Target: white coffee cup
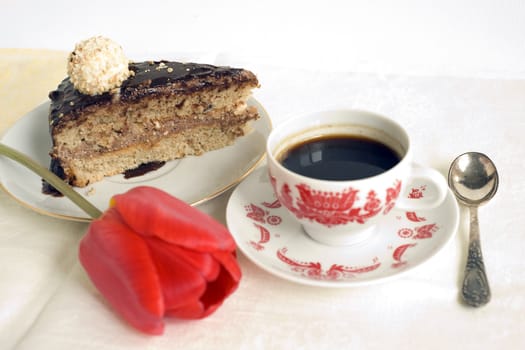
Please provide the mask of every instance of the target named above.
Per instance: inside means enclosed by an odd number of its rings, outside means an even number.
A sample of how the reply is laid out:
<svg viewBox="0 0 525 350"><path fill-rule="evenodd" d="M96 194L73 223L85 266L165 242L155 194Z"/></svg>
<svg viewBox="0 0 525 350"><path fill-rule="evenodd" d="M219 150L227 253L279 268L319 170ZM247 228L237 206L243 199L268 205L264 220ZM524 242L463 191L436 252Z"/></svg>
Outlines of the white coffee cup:
<svg viewBox="0 0 525 350"><path fill-rule="evenodd" d="M267 141L268 169L271 182L275 193L280 202L299 222L310 237L319 242L330 245L349 245L363 241L373 234L378 223L389 215L394 207L413 211L438 207L443 201L447 193L447 184L443 176L434 169L413 165L411 141L404 128L396 122L388 118L371 112L348 109L338 109L315 112L291 118L275 127L270 134ZM391 168L379 174L364 178L349 180L326 180L302 175L283 166L281 157L295 146L309 141L331 135L357 137L378 141L392 150L398 155L399 161ZM424 192L408 193L419 183L424 183L428 187Z"/></svg>

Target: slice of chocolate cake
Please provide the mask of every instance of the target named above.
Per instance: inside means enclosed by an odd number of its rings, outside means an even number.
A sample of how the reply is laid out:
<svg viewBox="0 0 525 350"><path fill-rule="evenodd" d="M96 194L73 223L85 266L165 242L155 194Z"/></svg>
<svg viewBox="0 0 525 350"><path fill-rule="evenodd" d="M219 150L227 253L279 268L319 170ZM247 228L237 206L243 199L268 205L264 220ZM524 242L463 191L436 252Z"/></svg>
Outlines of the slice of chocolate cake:
<svg viewBox="0 0 525 350"><path fill-rule="evenodd" d="M69 77L63 80L55 91L50 92L51 103L49 120L53 146L51 153L51 169L69 183L81 187L100 180L104 177L121 173L146 163L167 161L191 155L197 155L229 145L238 137L244 135L248 121L258 119L257 108L247 106L246 101L254 87L258 87L258 81L255 75L247 70L201 64L159 61L152 62L129 63L129 76L117 87L105 92L90 95L79 91Z"/></svg>

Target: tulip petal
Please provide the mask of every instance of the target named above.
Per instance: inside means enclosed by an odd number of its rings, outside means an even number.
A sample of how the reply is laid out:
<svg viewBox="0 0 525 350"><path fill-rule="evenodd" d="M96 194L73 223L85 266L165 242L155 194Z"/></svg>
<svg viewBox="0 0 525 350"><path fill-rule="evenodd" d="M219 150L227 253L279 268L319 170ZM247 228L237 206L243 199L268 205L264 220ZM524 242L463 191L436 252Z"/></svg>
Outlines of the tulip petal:
<svg viewBox="0 0 525 350"><path fill-rule="evenodd" d="M154 263L156 267L162 288L166 310L170 310L176 308L192 303L200 298L204 293L206 289L206 281L198 270L189 264L177 254L173 254L173 251L168 244L156 238L147 239L147 243L150 248Z"/></svg>
<svg viewBox="0 0 525 350"><path fill-rule="evenodd" d="M203 295L200 300L204 305L205 310L215 309L222 304L225 298L235 291L238 287L240 276L235 276L230 273L223 265L221 271L218 276L216 280L209 282L206 291ZM212 312L207 312L208 315Z"/></svg>
<svg viewBox="0 0 525 350"><path fill-rule="evenodd" d="M225 298L235 289L238 284L232 280L231 275L223 268L221 268L221 272L216 280L208 284L206 291L199 300L194 301L173 309L166 310L166 316L188 319L198 319L206 317L213 313L220 306L221 306Z"/></svg>
<svg viewBox="0 0 525 350"><path fill-rule="evenodd" d="M199 299L176 308L171 308L166 310L166 315L169 316L188 319L197 319L205 317L213 313L223 303L224 299L237 289L241 277L241 273L236 263L235 256L231 253L220 253L211 253L221 264L220 272L215 280L209 282L204 293Z"/></svg>
<svg viewBox="0 0 525 350"><path fill-rule="evenodd" d="M178 318L183 319L199 319L205 317L213 312L219 305L214 309L207 313L203 304L200 300L196 300L192 302L174 309L167 310L165 316Z"/></svg>
<svg viewBox="0 0 525 350"><path fill-rule="evenodd" d="M146 240L149 244L158 246L158 249L166 250L169 255L183 261L190 266L201 275L207 281L211 281L216 279L220 271L220 265L216 259L209 253L195 252L179 246L168 244L155 238ZM156 240L157 244L153 244Z"/></svg>
<svg viewBox="0 0 525 350"><path fill-rule="evenodd" d="M118 213L113 209L109 209L101 218L92 222L87 233L80 242L79 253L79 259L95 286L119 314L133 326L142 331L151 334L162 334L164 329L163 318L165 309L159 280L147 246L141 238L124 225Z"/></svg>
<svg viewBox="0 0 525 350"><path fill-rule="evenodd" d="M241 271L237 260L235 251L231 252L225 252L217 251L211 253L214 258L226 269L231 276L233 281L238 284L242 276L242 272Z"/></svg>
<svg viewBox="0 0 525 350"><path fill-rule="evenodd" d="M222 304L225 298L233 292L238 286L241 274L233 253L223 252L215 252L204 254L190 251L167 243L155 238L151 238L146 240L152 254L161 282L164 294L166 309L166 315L187 319L198 319L208 316ZM207 264L213 264L213 272L206 277L212 277L205 280L204 270L209 269ZM205 269L201 270L203 260Z"/></svg>
<svg viewBox="0 0 525 350"><path fill-rule="evenodd" d="M146 186L138 186L123 194L117 195L112 198L112 203L121 215L126 223L136 232L145 236L154 236L168 242L198 251L205 251L226 250L231 251L235 249L235 243L227 229L208 215L161 190Z"/></svg>

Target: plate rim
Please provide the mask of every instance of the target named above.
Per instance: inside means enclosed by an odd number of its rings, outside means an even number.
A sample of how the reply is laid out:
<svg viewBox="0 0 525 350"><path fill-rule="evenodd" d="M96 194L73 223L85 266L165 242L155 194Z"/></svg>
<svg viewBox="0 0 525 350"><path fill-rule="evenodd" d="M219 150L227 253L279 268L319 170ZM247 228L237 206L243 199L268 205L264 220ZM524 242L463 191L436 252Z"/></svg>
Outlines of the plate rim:
<svg viewBox="0 0 525 350"><path fill-rule="evenodd" d="M242 174L232 181L219 188L212 192L208 193L203 197L188 203L190 206L198 206L215 198L226 192L240 183L256 169L266 158L266 149L263 147L259 156L255 162ZM82 222L90 222L94 220L93 218L70 215L53 212L27 202L17 196L13 193L4 185L4 181L0 177L0 188L10 197L24 207L42 215L69 221ZM250 96L247 100L248 104L252 104L256 106L259 112L261 118L254 122L265 122L269 131L273 130L273 124L270 116L265 108L254 96ZM23 119L28 118L39 109L50 103L49 101L44 101L19 118L0 135L0 142L4 142L6 135ZM67 197L62 198L69 200Z"/></svg>

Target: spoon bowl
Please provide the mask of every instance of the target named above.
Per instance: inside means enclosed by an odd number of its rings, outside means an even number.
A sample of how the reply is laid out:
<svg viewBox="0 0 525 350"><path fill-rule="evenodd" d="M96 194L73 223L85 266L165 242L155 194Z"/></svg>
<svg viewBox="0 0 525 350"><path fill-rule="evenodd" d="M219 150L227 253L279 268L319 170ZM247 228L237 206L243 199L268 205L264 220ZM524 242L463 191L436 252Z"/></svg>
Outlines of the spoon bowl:
<svg viewBox="0 0 525 350"><path fill-rule="evenodd" d="M454 160L451 165L448 176L448 181L449 185L459 202L469 207L470 215L470 229L468 254L462 290L463 299L467 305L476 307L484 305L490 301L491 295L482 255L477 210L478 206L486 203L496 194L499 183L499 179L497 170L494 164L486 155L476 152L469 152L461 155Z"/></svg>
<svg viewBox="0 0 525 350"><path fill-rule="evenodd" d="M448 180L449 185L459 201L465 205L470 206L476 206L484 204L494 196L497 190L499 182L498 173L494 164L486 155L476 152L469 152L461 155L454 160L450 168Z"/></svg>

